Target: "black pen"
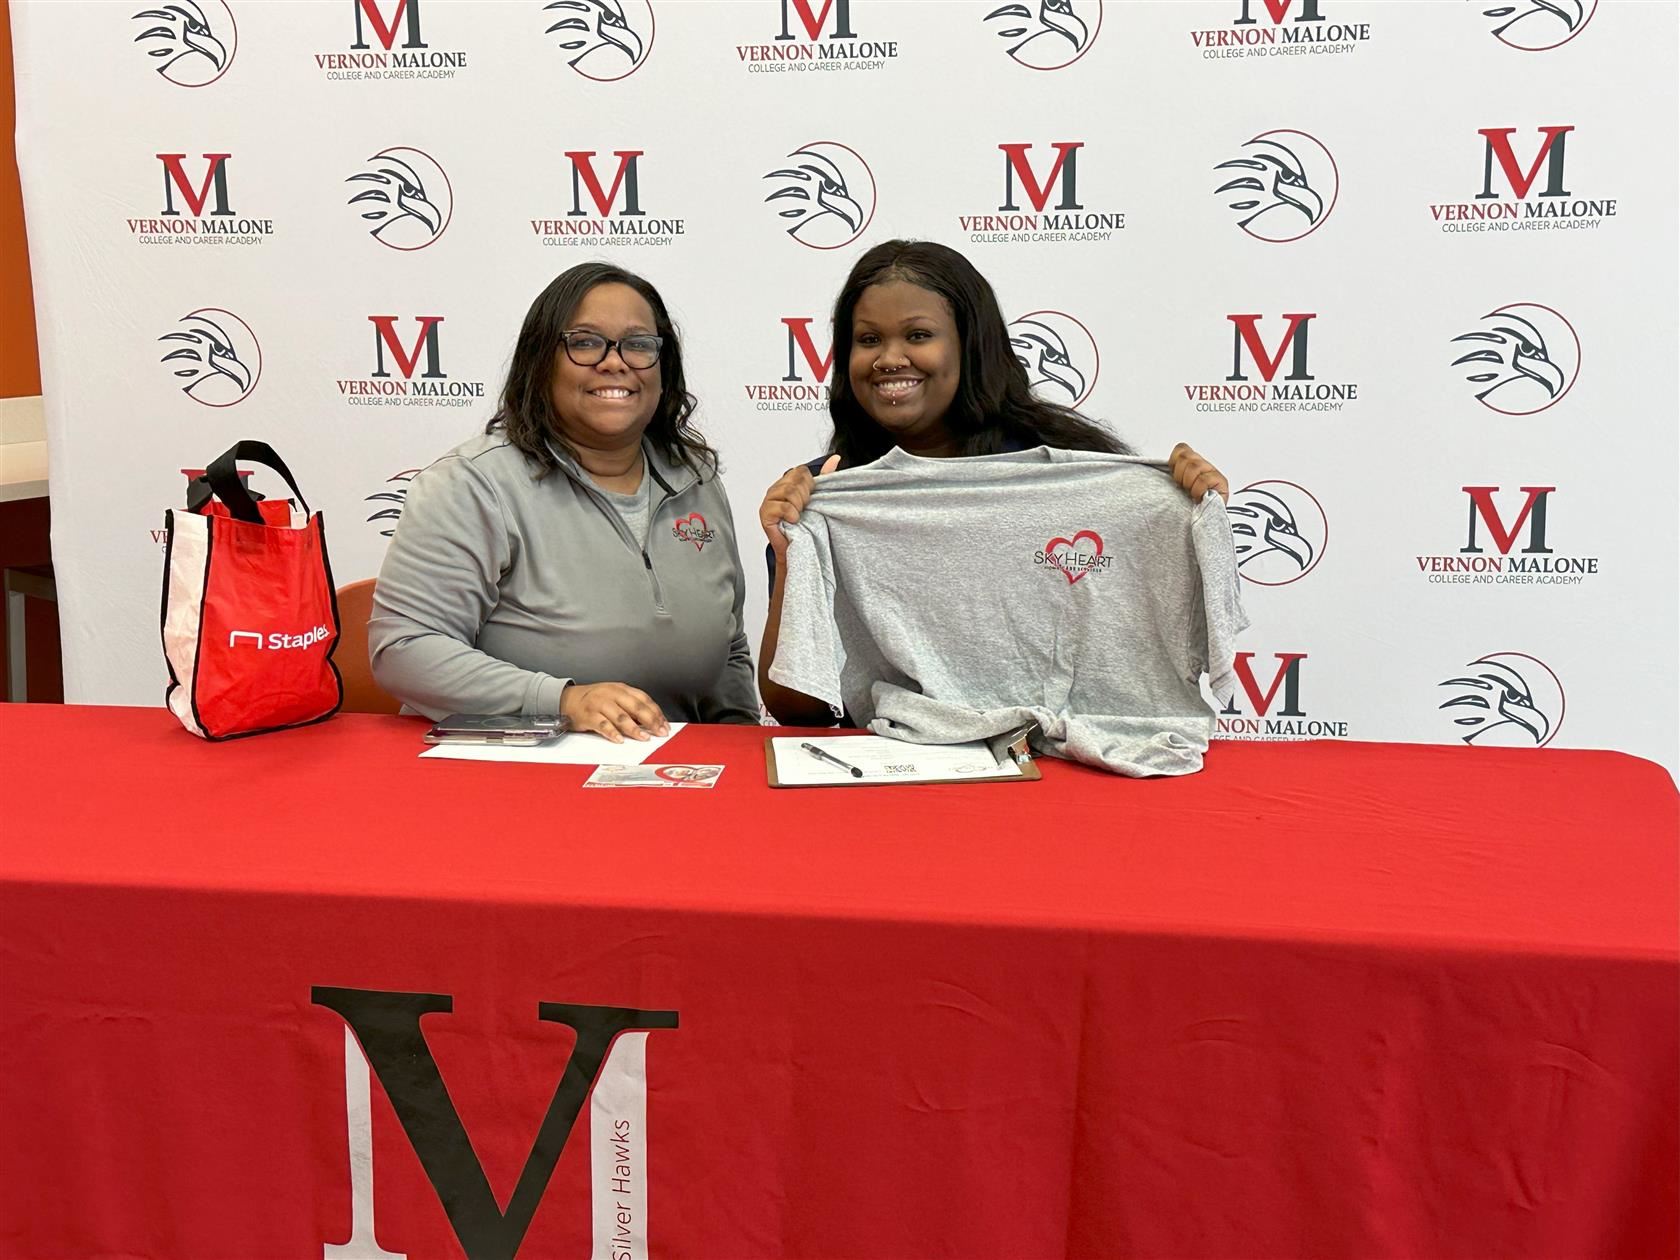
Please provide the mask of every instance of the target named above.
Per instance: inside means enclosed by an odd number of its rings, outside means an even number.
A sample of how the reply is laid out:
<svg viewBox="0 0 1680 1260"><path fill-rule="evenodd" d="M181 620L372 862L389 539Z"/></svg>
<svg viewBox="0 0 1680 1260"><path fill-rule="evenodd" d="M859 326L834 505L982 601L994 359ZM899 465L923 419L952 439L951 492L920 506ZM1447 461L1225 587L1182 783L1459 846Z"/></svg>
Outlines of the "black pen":
<svg viewBox="0 0 1680 1260"><path fill-rule="evenodd" d="M848 763L808 742L801 742L800 747L815 757L848 772L853 778L861 778L865 776L863 770Z"/></svg>

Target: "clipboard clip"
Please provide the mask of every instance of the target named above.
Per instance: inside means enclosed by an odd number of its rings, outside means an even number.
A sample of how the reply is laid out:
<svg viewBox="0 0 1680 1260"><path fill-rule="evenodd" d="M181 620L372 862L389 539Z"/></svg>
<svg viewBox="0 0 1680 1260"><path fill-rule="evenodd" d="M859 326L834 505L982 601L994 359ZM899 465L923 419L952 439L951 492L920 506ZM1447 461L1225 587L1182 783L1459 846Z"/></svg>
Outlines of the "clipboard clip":
<svg viewBox="0 0 1680 1260"><path fill-rule="evenodd" d="M987 740L987 746L996 761L1001 765L1007 756L1018 764L1028 764L1033 758L1030 743L1031 737L1040 732L1039 723L1033 721L996 735Z"/></svg>

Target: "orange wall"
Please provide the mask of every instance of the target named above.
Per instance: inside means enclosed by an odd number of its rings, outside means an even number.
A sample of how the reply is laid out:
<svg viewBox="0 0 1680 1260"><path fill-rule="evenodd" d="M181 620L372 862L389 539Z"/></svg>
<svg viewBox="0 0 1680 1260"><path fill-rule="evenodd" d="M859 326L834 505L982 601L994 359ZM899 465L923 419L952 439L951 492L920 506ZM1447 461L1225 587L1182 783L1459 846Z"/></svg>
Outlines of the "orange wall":
<svg viewBox="0 0 1680 1260"><path fill-rule="evenodd" d="M15 123L15 98L9 8L8 0L0 0L0 71L5 77L0 86L0 131L3 135L3 152L0 156L0 295L0 398L38 395L41 391L33 302L14 143Z"/></svg>

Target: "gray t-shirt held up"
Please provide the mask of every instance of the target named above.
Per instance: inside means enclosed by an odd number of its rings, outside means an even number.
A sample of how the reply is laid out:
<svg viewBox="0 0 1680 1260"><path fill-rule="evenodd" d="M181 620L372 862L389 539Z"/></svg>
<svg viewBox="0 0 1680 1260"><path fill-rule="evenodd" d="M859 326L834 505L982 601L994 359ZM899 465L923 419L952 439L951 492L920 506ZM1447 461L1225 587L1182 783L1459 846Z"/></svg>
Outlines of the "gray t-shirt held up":
<svg viewBox="0 0 1680 1260"><path fill-rule="evenodd" d="M877 733L929 744L981 739L1034 719L1041 726L1040 750L1135 776L1188 774L1200 770L1213 722L1198 685L1204 672L1220 701L1234 690L1234 637L1248 625L1240 600L1233 542L1223 503L1215 492L1194 504L1161 468L1135 457L1039 449L966 459L926 459L896 449L868 466L822 476L799 524L783 527L790 538L778 653L768 672L773 681L838 706Z"/></svg>

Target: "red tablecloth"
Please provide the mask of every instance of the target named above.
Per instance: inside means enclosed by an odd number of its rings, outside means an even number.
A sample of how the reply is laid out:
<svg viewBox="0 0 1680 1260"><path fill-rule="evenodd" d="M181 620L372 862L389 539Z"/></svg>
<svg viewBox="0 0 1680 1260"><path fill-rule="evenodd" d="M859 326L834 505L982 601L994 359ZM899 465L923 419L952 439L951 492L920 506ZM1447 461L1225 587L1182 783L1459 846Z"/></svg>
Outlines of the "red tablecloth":
<svg viewBox="0 0 1680 1260"><path fill-rule="evenodd" d="M1049 761L1039 785L770 790L759 729L689 727L658 758L728 765L713 791L581 790L587 769L422 761L416 721L348 716L308 729L209 747L158 711L0 706L0 1126L0 1255L311 1257L376 1254L370 1241L417 1259L462 1253L532 1257L1501 1257L1675 1256L1680 1225L1680 926L1677 794L1664 770L1621 754L1320 743L1216 745L1200 776L1135 782ZM584 1101L612 1028L623 1026L596 1091ZM355 1099L373 1045L370 1113Z"/></svg>

